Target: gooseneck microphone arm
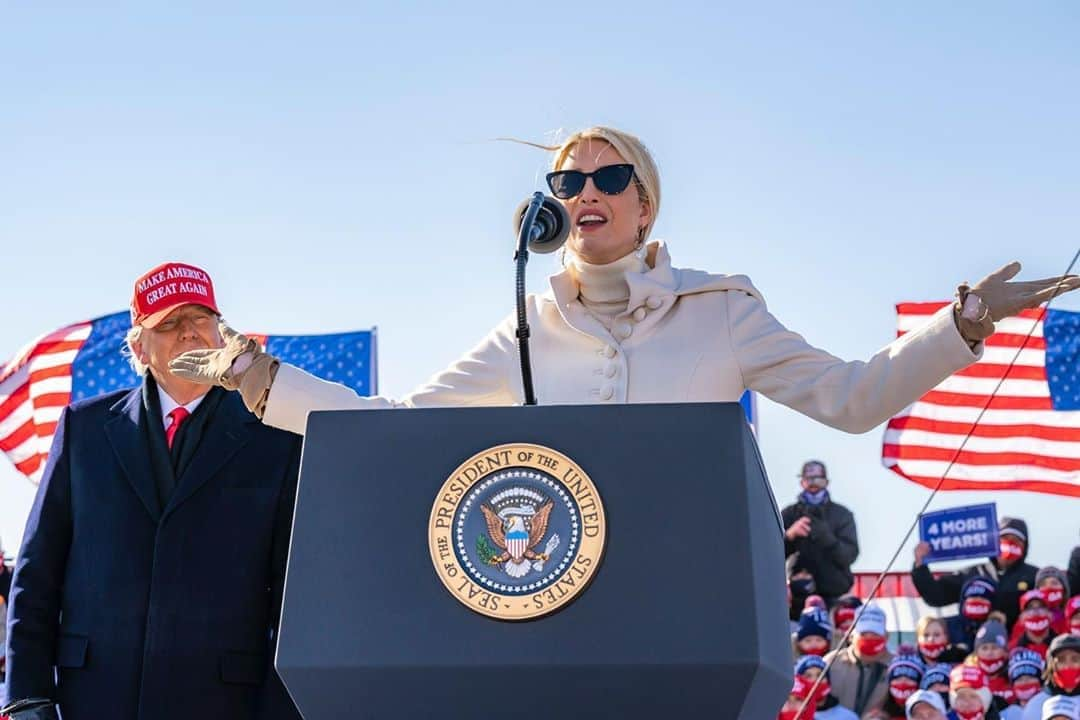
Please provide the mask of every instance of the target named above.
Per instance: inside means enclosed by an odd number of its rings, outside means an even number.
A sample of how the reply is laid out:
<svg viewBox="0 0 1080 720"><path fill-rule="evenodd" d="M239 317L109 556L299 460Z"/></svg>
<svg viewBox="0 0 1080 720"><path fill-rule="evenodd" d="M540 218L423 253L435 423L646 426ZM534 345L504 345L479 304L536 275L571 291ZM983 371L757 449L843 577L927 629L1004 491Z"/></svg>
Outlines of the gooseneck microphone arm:
<svg viewBox="0 0 1080 720"><path fill-rule="evenodd" d="M516 262L516 297L517 319L516 335L518 342L519 354L523 385L525 405L536 405L537 401L534 393L529 346L530 329L528 324L525 297L525 271L529 253L528 249L530 240L533 239L535 222L544 200L544 194L538 191L534 193L529 201L520 223L516 252L514 257Z"/></svg>

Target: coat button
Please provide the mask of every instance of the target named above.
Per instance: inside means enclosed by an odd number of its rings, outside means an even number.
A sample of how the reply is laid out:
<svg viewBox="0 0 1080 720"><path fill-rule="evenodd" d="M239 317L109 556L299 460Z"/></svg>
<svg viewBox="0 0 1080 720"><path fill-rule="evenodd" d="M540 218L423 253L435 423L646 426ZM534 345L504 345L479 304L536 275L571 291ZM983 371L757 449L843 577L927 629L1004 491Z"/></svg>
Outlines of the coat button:
<svg viewBox="0 0 1080 720"><path fill-rule="evenodd" d="M651 296L646 299L646 306L650 309L657 309L662 305L662 301L660 297L656 296Z"/></svg>
<svg viewBox="0 0 1080 720"><path fill-rule="evenodd" d="M612 346L608 345L603 348L602 353L606 358L613 358L617 353L616 349Z"/></svg>
<svg viewBox="0 0 1080 720"><path fill-rule="evenodd" d="M613 363L609 363L604 370L604 375L608 378L613 378L617 375L618 369L617 364Z"/></svg>
<svg viewBox="0 0 1080 720"><path fill-rule="evenodd" d="M621 339L625 339L631 336L633 329L629 323L621 323L615 326L614 331L615 335Z"/></svg>
<svg viewBox="0 0 1080 720"><path fill-rule="evenodd" d="M600 396L602 400L610 400L614 395L614 386L607 384L602 387Z"/></svg>
<svg viewBox="0 0 1080 720"><path fill-rule="evenodd" d="M638 307L632 314L633 319L638 322L642 321L646 318L647 314L647 310L643 307Z"/></svg>

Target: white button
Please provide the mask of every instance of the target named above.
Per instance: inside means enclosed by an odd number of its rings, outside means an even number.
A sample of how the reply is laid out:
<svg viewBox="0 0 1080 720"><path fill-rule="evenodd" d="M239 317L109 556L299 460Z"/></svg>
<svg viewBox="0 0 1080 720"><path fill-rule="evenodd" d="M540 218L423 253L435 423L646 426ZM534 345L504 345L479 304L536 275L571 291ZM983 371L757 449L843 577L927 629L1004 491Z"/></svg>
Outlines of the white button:
<svg viewBox="0 0 1080 720"><path fill-rule="evenodd" d="M625 339L631 336L633 329L629 323L621 323L614 328L615 335L620 338Z"/></svg>
<svg viewBox="0 0 1080 720"><path fill-rule="evenodd" d="M614 378L618 371L618 366L614 363L609 363L606 367L604 371L605 376L609 378Z"/></svg>
<svg viewBox="0 0 1080 720"><path fill-rule="evenodd" d="M653 309L658 309L662 304L662 299L656 296L651 296L646 299L646 304L648 308Z"/></svg>
<svg viewBox="0 0 1080 720"><path fill-rule="evenodd" d="M602 400L608 400L612 398L614 394L614 387L611 385L605 385L601 390L601 394L600 396Z"/></svg>
<svg viewBox="0 0 1080 720"><path fill-rule="evenodd" d="M616 354L616 349L611 346L605 346L603 350L602 349L602 354L607 358L613 358Z"/></svg>
<svg viewBox="0 0 1080 720"><path fill-rule="evenodd" d="M633 319L638 322L642 321L646 318L647 314L647 310L643 307L638 307L632 314Z"/></svg>

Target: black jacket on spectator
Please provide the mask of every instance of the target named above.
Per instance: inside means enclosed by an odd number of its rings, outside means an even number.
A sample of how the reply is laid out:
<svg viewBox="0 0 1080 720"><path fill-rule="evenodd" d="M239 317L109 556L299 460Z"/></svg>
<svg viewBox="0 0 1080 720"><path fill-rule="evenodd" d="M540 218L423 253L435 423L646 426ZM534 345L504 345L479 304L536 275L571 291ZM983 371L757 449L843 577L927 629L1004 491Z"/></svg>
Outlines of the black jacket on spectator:
<svg viewBox="0 0 1080 720"><path fill-rule="evenodd" d="M225 393L204 423L205 432L191 448L190 463L180 465L174 488L163 503L154 479L161 468L155 439L161 440L166 469L170 459L159 416L154 424L140 388L73 404L60 417L49 458L30 515L15 571L9 608L6 701L47 697L59 704L63 720L189 720L200 718L239 720L299 719L272 665L273 635L279 614L299 459L300 437L261 424L236 393ZM186 423L196 421L201 405Z"/></svg>
<svg viewBox="0 0 1080 720"><path fill-rule="evenodd" d="M991 578L998 583L992 607L1006 615L1008 627L1012 627L1019 614L1019 599L1022 594L1035 587L1035 578L1038 568L1026 562L1027 548L1025 543L1024 557L1002 572L997 558L992 558L983 563L962 570L944 574L935 579L927 564L915 565L911 574L914 585L924 601L932 607L940 607L959 602L961 588L968 579L975 576ZM1024 530L1026 536L1026 524Z"/></svg>
<svg viewBox="0 0 1080 720"><path fill-rule="evenodd" d="M782 517L785 530L789 528L802 516L811 517L811 533L808 537L798 538L793 542L785 540L785 555L789 556L795 552L799 553L798 565L804 568L814 576L817 592L831 604L837 598L850 590L854 579L850 568L859 554L856 526L853 514L844 506L834 502L830 499L820 505L812 505L801 501L782 509Z"/></svg>

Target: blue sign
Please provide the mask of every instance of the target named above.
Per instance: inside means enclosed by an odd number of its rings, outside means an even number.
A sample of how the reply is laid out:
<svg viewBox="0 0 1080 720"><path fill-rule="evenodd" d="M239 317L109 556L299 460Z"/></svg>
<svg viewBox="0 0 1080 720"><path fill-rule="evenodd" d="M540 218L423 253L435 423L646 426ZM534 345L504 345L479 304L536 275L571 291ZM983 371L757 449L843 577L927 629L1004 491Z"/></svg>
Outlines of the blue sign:
<svg viewBox="0 0 1080 720"><path fill-rule="evenodd" d="M958 559L996 557L999 553L998 528L995 503L951 508L922 514L919 519L920 539L931 546L931 551L926 557L926 562Z"/></svg>

